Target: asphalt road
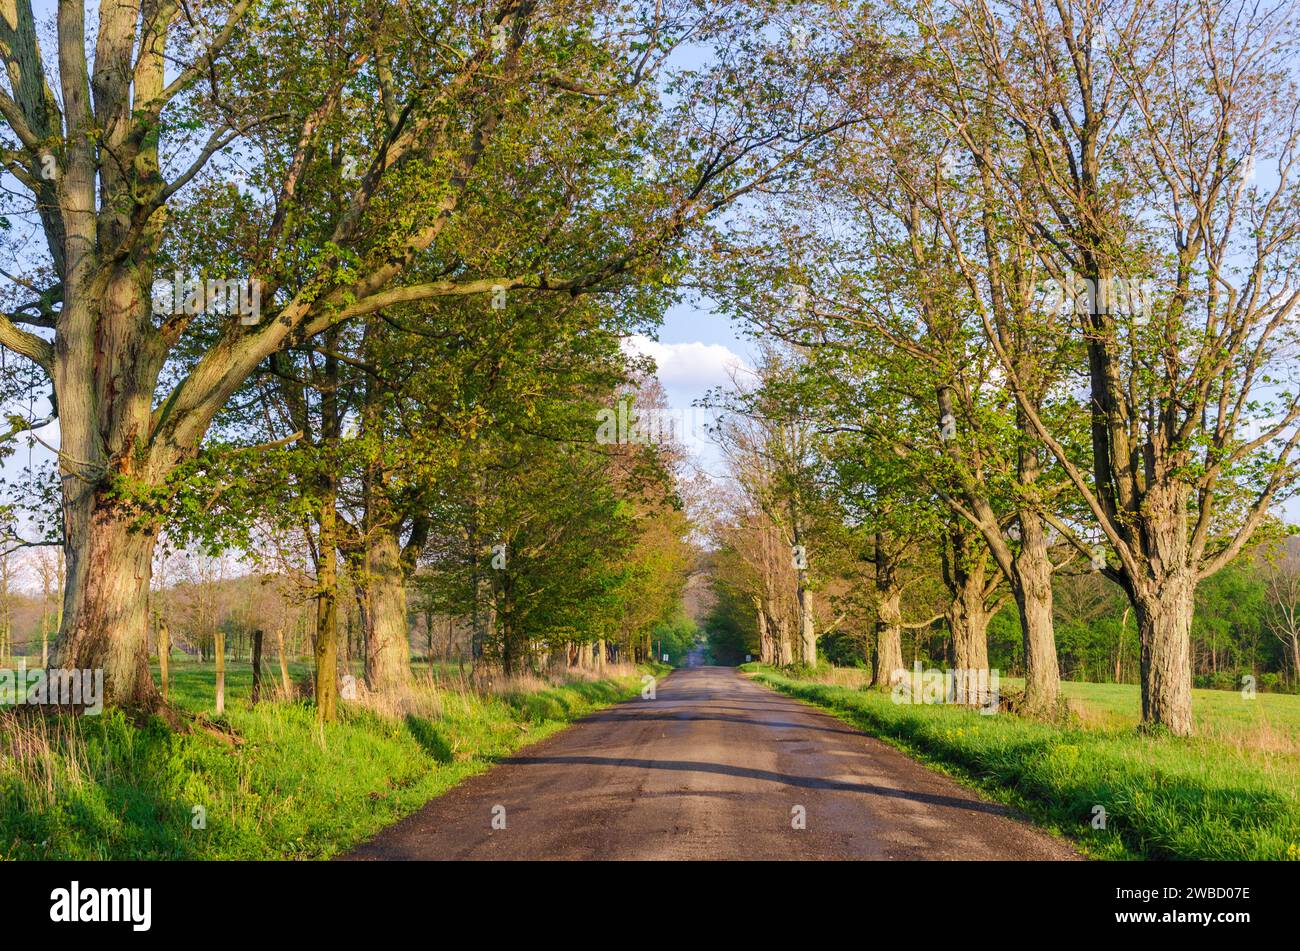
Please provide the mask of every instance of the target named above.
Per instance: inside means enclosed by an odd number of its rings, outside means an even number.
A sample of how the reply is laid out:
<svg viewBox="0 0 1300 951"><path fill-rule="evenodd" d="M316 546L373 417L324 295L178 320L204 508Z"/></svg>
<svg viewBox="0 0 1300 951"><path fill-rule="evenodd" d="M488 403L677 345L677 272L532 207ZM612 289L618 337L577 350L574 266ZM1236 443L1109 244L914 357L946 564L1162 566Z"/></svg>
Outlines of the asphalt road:
<svg viewBox="0 0 1300 951"><path fill-rule="evenodd" d="M658 684L656 699L624 703L589 717L468 780L345 857L355 859L1077 859L1070 847L901 753L804 704L769 691L727 667L680 669Z"/></svg>

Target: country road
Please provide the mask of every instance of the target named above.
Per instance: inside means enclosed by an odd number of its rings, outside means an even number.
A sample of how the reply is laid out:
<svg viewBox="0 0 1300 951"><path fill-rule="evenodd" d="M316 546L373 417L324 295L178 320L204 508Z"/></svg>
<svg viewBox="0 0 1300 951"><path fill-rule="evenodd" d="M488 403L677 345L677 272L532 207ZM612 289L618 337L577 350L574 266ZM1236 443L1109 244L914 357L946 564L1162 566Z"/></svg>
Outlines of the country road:
<svg viewBox="0 0 1300 951"><path fill-rule="evenodd" d="M627 702L601 712L471 778L344 857L358 859L1077 859L1068 846L899 752L802 703L774 693L729 668L701 667L676 671L658 685L656 699Z"/></svg>

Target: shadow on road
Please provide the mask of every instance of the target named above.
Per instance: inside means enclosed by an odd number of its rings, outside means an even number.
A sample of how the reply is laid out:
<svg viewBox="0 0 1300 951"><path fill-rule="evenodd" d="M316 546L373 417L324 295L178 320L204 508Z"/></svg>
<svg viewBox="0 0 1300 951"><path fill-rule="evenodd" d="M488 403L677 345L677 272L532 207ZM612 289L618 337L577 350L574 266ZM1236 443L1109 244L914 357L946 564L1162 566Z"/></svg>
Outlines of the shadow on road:
<svg viewBox="0 0 1300 951"><path fill-rule="evenodd" d="M598 757L594 756L517 756L502 759L501 763L527 766L546 765L581 765L712 773L742 778L755 779L804 788L861 793L1001 816L1015 816L1012 810L994 804L915 791L911 792L865 783L853 783L806 776L797 776L750 768L712 763L677 760L654 760Z"/></svg>
<svg viewBox="0 0 1300 951"><path fill-rule="evenodd" d="M853 736L861 735L859 731L816 726L788 721L758 721L751 715L703 714L688 712L678 714L644 713L629 711L619 711L614 713L598 714L585 718L585 722L622 722L633 721L638 722L655 720L670 722L709 721L736 723L752 726L798 730L806 732L819 732Z"/></svg>

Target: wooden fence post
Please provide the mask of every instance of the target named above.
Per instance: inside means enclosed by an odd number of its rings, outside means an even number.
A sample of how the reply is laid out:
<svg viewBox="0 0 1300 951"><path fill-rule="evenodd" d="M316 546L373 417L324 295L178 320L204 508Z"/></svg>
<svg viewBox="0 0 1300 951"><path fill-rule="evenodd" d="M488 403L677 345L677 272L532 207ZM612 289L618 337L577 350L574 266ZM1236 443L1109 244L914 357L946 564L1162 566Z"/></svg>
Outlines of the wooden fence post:
<svg viewBox="0 0 1300 951"><path fill-rule="evenodd" d="M216 715L224 714L225 698L224 692L225 684L225 633L219 630L214 634L214 647L216 666Z"/></svg>
<svg viewBox="0 0 1300 951"><path fill-rule="evenodd" d="M255 705L259 702L261 690L262 668L261 664L262 658L263 631L259 628L254 630L252 634L252 680L251 703Z"/></svg>

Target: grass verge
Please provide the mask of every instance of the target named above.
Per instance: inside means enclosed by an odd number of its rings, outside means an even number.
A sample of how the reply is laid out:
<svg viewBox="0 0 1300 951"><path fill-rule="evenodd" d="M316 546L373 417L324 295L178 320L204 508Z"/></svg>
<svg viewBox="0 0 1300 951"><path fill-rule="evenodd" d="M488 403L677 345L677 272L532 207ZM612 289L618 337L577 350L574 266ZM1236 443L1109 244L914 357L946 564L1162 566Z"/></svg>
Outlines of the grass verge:
<svg viewBox="0 0 1300 951"><path fill-rule="evenodd" d="M992 799L1017 807L1036 822L1073 840L1087 855L1113 859L1300 859L1300 758L1283 743L1272 749L1238 741L1229 730L1187 739L1139 734L1129 724L1091 723L1076 716L1072 726L1062 728L1005 714L990 716L955 706L897 704L887 694L855 686L792 678L770 668L748 665L742 668L762 684L815 705L978 788ZM1098 806L1106 812L1104 828L1095 828Z"/></svg>
<svg viewBox="0 0 1300 951"><path fill-rule="evenodd" d="M403 713L344 703L338 723L320 728L311 705L295 701L247 702L251 678L246 672L227 675L227 712L219 719L208 714L213 698L211 665L188 664L174 670L172 700L214 728L174 732L159 719L139 727L115 711L88 717L48 716L20 709L0 713L0 859L322 859L345 851L501 757L552 734L581 716L638 694L644 670L629 666L612 669L602 678L500 681L488 693L427 679Z"/></svg>

